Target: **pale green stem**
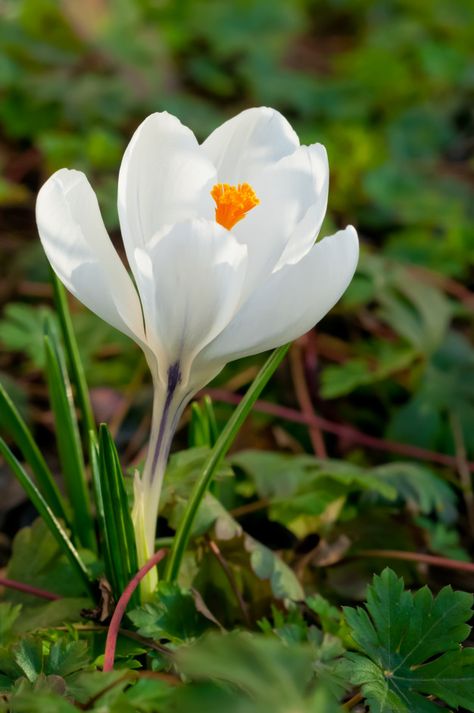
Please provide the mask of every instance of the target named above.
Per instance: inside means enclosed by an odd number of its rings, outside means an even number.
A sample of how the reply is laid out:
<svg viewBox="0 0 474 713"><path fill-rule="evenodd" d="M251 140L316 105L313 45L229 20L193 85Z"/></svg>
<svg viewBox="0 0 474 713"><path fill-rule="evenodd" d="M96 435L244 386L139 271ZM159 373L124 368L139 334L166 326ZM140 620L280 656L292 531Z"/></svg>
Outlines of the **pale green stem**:
<svg viewBox="0 0 474 713"><path fill-rule="evenodd" d="M173 389L166 391L161 383L155 378L153 413L151 430L148 451L142 476L136 475L134 486L135 501L132 516L136 535L138 562L140 566L144 565L154 553L156 529L160 498L171 442L181 414L188 400L182 390L175 385ZM155 567L141 582L141 594L142 600L148 600L156 588L158 575Z"/></svg>

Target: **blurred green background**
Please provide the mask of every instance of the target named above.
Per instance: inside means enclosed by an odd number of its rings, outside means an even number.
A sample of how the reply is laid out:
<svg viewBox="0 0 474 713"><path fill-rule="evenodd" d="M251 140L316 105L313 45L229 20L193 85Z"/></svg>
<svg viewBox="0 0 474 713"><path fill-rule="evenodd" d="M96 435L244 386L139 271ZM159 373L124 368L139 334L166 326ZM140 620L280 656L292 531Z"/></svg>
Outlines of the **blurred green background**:
<svg viewBox="0 0 474 713"><path fill-rule="evenodd" d="M454 422L469 455L474 455L474 369L473 330L474 198L474 3L463 0L199 0L0 0L0 264L5 271L0 284L0 375L20 402L34 391L42 359L41 314L48 309L47 268L34 227L34 199L40 184L55 170L64 166L84 169L98 193L107 225L117 236L116 177L125 144L140 121L151 112L165 109L177 115L202 138L224 119L249 106L266 104L280 109L294 125L304 143L319 141L327 145L331 170L329 213L323 232L354 223L365 246L357 277L342 304L324 321L319 339L319 370L314 395L326 415L350 422L369 433L448 452L456 451ZM75 320L91 385L127 385L138 354L125 339L81 310Z"/></svg>

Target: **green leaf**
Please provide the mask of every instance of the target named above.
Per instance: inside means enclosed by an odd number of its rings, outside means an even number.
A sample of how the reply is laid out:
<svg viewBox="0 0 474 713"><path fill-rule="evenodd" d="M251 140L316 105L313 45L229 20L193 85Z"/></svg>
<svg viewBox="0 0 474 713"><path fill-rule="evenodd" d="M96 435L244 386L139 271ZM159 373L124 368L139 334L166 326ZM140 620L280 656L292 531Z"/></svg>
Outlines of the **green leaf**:
<svg viewBox="0 0 474 713"><path fill-rule="evenodd" d="M61 329L62 335L66 350L73 381L75 388L77 401L81 412L83 432L83 441L86 447L90 447L90 432L95 433L95 422L89 395L84 369L80 356L77 341L75 336L64 287L54 272L51 269L51 279L53 287L55 303Z"/></svg>
<svg viewBox="0 0 474 713"><path fill-rule="evenodd" d="M269 518L281 523L298 536L303 537L310 532L316 532L323 521L319 519L331 505L339 502L341 511L345 501L351 495L364 494L382 497L392 501L396 499L396 491L393 485L378 477L371 471L343 461L317 459L308 455L292 455L283 453L248 450L232 455L231 463L243 471L248 480L238 486L240 492L247 496L254 494L269 501Z"/></svg>
<svg viewBox="0 0 474 713"><path fill-rule="evenodd" d="M454 707L462 706L470 711L474 711L474 651L460 648L460 644L469 635L470 629L466 622L472 617L473 596L463 592L455 592L448 586L442 589L435 598L426 586L414 594L404 590L403 580L386 568L380 576L376 576L368 591L366 608L344 609L352 637L360 653L346 655L346 671L352 683L360 686L371 707L371 713L388 713L392 711L435 711L438 707L422 697L422 694L436 697Z"/></svg>
<svg viewBox="0 0 474 713"><path fill-rule="evenodd" d="M76 538L85 547L94 550L96 545L83 457L71 386L67 372L64 357L59 342L45 335L46 369L48 380L50 398L55 420L56 430L56 438L62 469L63 475L73 514L73 531Z"/></svg>
<svg viewBox="0 0 474 713"><path fill-rule="evenodd" d="M81 612L85 609L90 609L94 604L91 599L75 597L65 597L55 601L51 601L45 604L37 604L29 606L24 606L21 618L17 620L14 627L14 631L17 635L23 633L32 632L38 629L43 629L63 625L70 622L77 622L81 620Z"/></svg>
<svg viewBox="0 0 474 713"><path fill-rule="evenodd" d="M50 470L28 427L5 390L0 383L0 421L22 453L32 470L40 490L54 514L67 523L66 509L58 488Z"/></svg>
<svg viewBox="0 0 474 713"><path fill-rule="evenodd" d="M457 518L457 499L453 488L427 467L416 463L404 462L395 462L381 465L374 468L370 471L372 475L395 488L399 497L403 499L411 510L416 509L423 514L434 514L442 521L446 523L453 523Z"/></svg>
<svg viewBox="0 0 474 713"><path fill-rule="evenodd" d="M61 523L56 517L41 493L1 437L0 440L0 452L18 480L58 544L62 549L76 573L80 576L88 591L91 591L92 587L88 571L78 552L69 538Z"/></svg>
<svg viewBox="0 0 474 713"><path fill-rule="evenodd" d="M10 639L14 637L13 630L14 625L20 615L22 607L21 604L14 605L14 604L7 602L0 602L0 645L2 646L7 643Z"/></svg>
<svg viewBox="0 0 474 713"><path fill-rule="evenodd" d="M191 448L202 447L212 448L218 436L218 429L212 401L208 395L203 398L201 403L193 402L191 406L191 420L189 430L189 444Z"/></svg>
<svg viewBox="0 0 474 713"><path fill-rule="evenodd" d="M44 368L45 358L43 346L43 340L44 336L43 325L46 319L54 321L54 316L51 310L45 307L38 307L23 303L8 303L4 310L4 317L0 322L0 328L1 340L5 347L13 351L22 351L26 352L36 368Z"/></svg>
<svg viewBox="0 0 474 713"><path fill-rule="evenodd" d="M92 442L91 459L100 533L106 572L116 598L120 596L132 577L138 571L138 564L134 530L131 518L129 504L124 484L124 478L116 448L113 440L106 426L102 424L99 431L99 444ZM130 605L135 607L138 603L138 592L134 592Z"/></svg>
<svg viewBox="0 0 474 713"><path fill-rule="evenodd" d="M191 592L183 589L174 584L160 582L155 597L143 606L130 612L129 616L141 635L155 639L166 639L175 643L189 642L201 636L209 627L209 621L197 611L194 599Z"/></svg>
<svg viewBox="0 0 474 713"><path fill-rule="evenodd" d="M68 601L72 598L84 596L84 584L81 576L76 570L71 568L70 561L42 518L37 518L31 526L20 529L15 536L12 547L12 554L8 563L7 572L7 577L57 594L64 598L46 603L41 603L37 598L25 593L6 591L4 596L10 600L31 606L36 610L40 610L44 607L57 606L62 602ZM91 553L84 551L80 553L85 563L92 568L98 564L91 560ZM29 617L24 608L22 618L16 623L19 631L22 624Z"/></svg>
<svg viewBox="0 0 474 713"><path fill-rule="evenodd" d="M43 651L41 639L36 638L24 638L16 645L13 651L13 657L15 662L30 682L34 682L42 671L43 663Z"/></svg>
<svg viewBox="0 0 474 713"><path fill-rule="evenodd" d="M56 675L65 678L85 668L89 663L88 647L86 641L69 641L65 639L60 639L52 644L44 666L44 673L47 675Z"/></svg>
<svg viewBox="0 0 474 713"><path fill-rule="evenodd" d="M335 698L327 692L323 695L314 685L316 678L312 663L312 648L307 644L286 644L274 637L235 632L227 635L208 634L191 647L181 647L175 656L178 670L193 680L202 682L200 688L193 684L188 692L184 691L184 699L188 705L178 710L195 711L205 709L213 713L223 709L217 706L225 704L225 710L255 713L297 711L304 713L339 711ZM232 694L229 698L215 695L212 688L202 688L204 681L213 684L220 682L224 689ZM315 703L324 701L324 705L320 709ZM180 693L176 698L183 704Z"/></svg>

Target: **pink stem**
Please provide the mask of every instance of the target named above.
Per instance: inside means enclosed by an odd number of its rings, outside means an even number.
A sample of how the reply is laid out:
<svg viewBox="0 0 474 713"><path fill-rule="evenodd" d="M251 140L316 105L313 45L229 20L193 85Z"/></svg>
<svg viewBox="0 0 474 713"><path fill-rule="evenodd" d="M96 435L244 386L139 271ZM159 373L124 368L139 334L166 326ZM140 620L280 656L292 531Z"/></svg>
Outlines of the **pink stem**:
<svg viewBox="0 0 474 713"><path fill-rule="evenodd" d="M0 586L6 587L12 589L34 596L52 601L58 600L62 597L57 594L31 586L15 580L11 580L6 578L0 577Z"/></svg>
<svg viewBox="0 0 474 713"><path fill-rule="evenodd" d="M386 559L396 559L423 563L437 567L452 569L474 573L474 563L472 563L450 559L438 556L420 553L394 550L387 550L367 549L356 552L356 556L361 557L374 557Z"/></svg>
<svg viewBox="0 0 474 713"><path fill-rule="evenodd" d="M408 444L401 443L367 435L351 426L334 422L316 415L306 415L295 409L269 402L257 400L254 406L254 411L270 414L288 421L309 425L316 425L322 430L366 447L405 456L411 458L431 462L450 467L456 468L457 464L456 457L428 450L424 448ZM206 393L216 401L234 404L238 404L243 397L230 391L219 388L207 388L201 393ZM466 466L470 472L474 472L474 462L467 462Z"/></svg>
<svg viewBox="0 0 474 713"><path fill-rule="evenodd" d="M167 554L167 549L160 549L146 562L134 576L124 590L118 601L111 619L107 635L104 660L103 671L109 672L113 670L114 664L116 645L121 622L132 595L140 582L152 568L158 564Z"/></svg>

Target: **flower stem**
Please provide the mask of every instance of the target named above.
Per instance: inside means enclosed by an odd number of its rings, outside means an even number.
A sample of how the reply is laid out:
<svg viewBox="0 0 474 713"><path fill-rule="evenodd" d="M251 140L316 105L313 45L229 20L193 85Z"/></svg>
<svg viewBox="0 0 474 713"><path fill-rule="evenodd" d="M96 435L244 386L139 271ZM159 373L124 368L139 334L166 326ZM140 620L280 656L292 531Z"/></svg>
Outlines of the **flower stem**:
<svg viewBox="0 0 474 713"><path fill-rule="evenodd" d="M181 379L179 365L177 362L168 369L168 382L165 388L159 380L155 379L152 425L148 452L142 477L136 477L134 487L135 500L132 516L136 536L138 561L141 566L146 562L154 551L159 502L171 441L181 414L187 400L179 386ZM157 570L151 570L141 583L141 596L143 602L149 599L157 585Z"/></svg>
<svg viewBox="0 0 474 713"><path fill-rule="evenodd" d="M131 580L120 597L111 619L106 641L104 663L103 668L104 672L113 670L115 655L116 644L121 622L133 593L142 580L167 554L167 550L161 548L144 564Z"/></svg>
<svg viewBox="0 0 474 713"><path fill-rule="evenodd" d="M216 471L234 440L240 428L261 392L287 353L290 344L281 346L273 352L260 371L224 428L210 453L200 477L195 486L182 519L176 532L165 572L165 580L173 582L177 579L185 551L191 534L193 523L202 500L206 493Z"/></svg>

